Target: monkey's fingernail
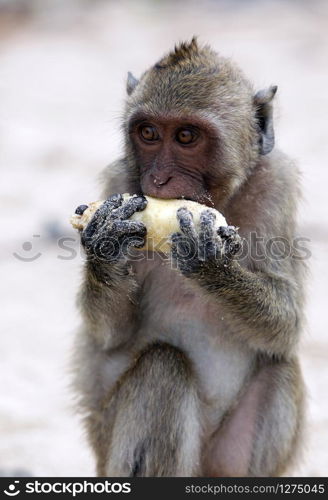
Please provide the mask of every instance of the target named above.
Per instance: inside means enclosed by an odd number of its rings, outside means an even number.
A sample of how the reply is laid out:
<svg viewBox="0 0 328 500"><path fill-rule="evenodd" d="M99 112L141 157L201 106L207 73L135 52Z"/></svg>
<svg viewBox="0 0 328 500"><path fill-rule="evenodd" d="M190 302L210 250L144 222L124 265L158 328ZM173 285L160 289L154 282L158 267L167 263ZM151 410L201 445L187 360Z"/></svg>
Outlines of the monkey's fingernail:
<svg viewBox="0 0 328 500"><path fill-rule="evenodd" d="M193 219L193 215L191 211L190 211L185 207L180 207L177 211L177 216L181 222L184 221L189 222Z"/></svg>
<svg viewBox="0 0 328 500"><path fill-rule="evenodd" d="M148 202L144 195L138 195L136 198L136 200L141 204L136 207L136 211L141 211L147 207Z"/></svg>
<svg viewBox="0 0 328 500"><path fill-rule="evenodd" d="M108 201L109 201L116 204L116 203L120 203L119 204L123 201L123 197L122 195L118 193L115 193L110 196L109 195Z"/></svg>
<svg viewBox="0 0 328 500"><path fill-rule="evenodd" d="M77 207L75 211L75 214L80 215L82 215L88 207L88 205L81 205Z"/></svg>

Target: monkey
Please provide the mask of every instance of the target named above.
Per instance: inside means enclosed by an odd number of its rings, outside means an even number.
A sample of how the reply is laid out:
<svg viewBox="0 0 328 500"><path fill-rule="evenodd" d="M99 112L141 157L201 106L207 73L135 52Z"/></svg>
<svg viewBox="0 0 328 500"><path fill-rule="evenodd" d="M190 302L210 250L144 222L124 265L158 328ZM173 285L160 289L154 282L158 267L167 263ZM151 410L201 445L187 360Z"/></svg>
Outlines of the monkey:
<svg viewBox="0 0 328 500"><path fill-rule="evenodd" d="M305 267L300 250L294 243L297 232L296 214L300 191L299 170L290 159L274 148L273 107L277 86L255 92L252 85L235 63L217 53L209 45L201 45L195 37L190 41L178 44L137 79L129 72L123 121L124 155L105 169L103 180L105 201L81 234L81 242L86 254L82 287L78 299L82 317L82 326L77 336L75 355L75 384L89 442L95 456L97 476L155 477L246 477L279 476L287 472L298 457L303 439L305 390L297 350L303 323ZM148 230L142 223L129 220L132 214L146 207L145 195L166 199L182 199L182 207L176 212L180 230L171 236L171 254L166 256L141 250ZM200 226L196 231L191 213L183 205L183 198L204 204ZM206 207L214 207L224 215L229 225L214 231L214 218ZM280 259L271 250L274 242L278 249L289 247ZM121 195L126 192L137 195L126 202Z"/></svg>

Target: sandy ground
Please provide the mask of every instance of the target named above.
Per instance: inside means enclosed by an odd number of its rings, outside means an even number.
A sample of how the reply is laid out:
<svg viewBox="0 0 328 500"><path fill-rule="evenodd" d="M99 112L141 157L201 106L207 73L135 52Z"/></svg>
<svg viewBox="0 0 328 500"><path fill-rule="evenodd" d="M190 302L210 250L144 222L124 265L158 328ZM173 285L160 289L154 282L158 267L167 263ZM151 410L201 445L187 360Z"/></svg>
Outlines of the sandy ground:
<svg viewBox="0 0 328 500"><path fill-rule="evenodd" d="M301 347L301 358L309 394L308 435L303 462L294 475L317 476L327 475L328 459L328 340L326 332L326 298L328 271L326 264L328 233L325 215L328 207L326 190L327 174L328 54L328 2L255 2L110 2L81 2L70 2L63 8L53 8L23 19L0 18L0 115L1 277L0 284L1 326L0 471L5 474L21 468L33 475L64 476L81 476L94 474L94 465L74 409L73 398L69 388L69 362L72 340L79 323L75 302L82 261L76 242L68 242L78 252L74 259L70 250L57 247L58 236L75 237L66 220L76 204L98 198L97 177L103 166L120 154L121 142L119 127L127 70L138 75L177 41L198 34L201 41L210 43L223 54L234 58L252 79L257 89L275 82L279 87L276 103L277 144L298 161L303 172L305 201L300 214L301 234L311 239L312 256L307 309L308 324ZM38 255L42 254L31 262L22 261Z"/></svg>

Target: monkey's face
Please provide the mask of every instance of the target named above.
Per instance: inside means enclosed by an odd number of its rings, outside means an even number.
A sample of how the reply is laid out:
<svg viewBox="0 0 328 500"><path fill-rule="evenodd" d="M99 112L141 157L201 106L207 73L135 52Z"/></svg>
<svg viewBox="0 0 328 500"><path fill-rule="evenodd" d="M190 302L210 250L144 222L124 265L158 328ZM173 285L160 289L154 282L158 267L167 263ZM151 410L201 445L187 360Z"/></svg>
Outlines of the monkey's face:
<svg viewBox="0 0 328 500"><path fill-rule="evenodd" d="M217 142L217 136L206 121L190 116L185 116L181 118L177 116L154 116L139 113L130 119L129 128L129 136L131 140L140 176L140 183L141 189L144 194L160 198L184 198L210 204L209 179L209 168L212 161Z"/></svg>
<svg viewBox="0 0 328 500"><path fill-rule="evenodd" d="M144 194L161 198L186 198L203 203L212 204L221 209L227 201L245 181L261 155L269 153L274 145L271 102L277 87L271 87L254 95L252 86L239 70L230 61L220 57L207 47L199 48L194 40L189 46L184 45L172 52L143 74L139 81L129 74L127 84L127 98L124 125L126 144L126 156L129 167L131 190L141 190Z"/></svg>
<svg viewBox="0 0 328 500"><path fill-rule="evenodd" d="M245 180L247 173L258 157L258 134L256 129L255 112L251 90L247 89L240 94L235 90L214 78L213 74L201 80L201 87L190 78L173 77L172 73L165 77L153 72L146 74L128 99L124 127L126 142L126 155L129 163L131 180L136 184L131 188L138 189L146 195L162 198L184 198L221 208Z"/></svg>

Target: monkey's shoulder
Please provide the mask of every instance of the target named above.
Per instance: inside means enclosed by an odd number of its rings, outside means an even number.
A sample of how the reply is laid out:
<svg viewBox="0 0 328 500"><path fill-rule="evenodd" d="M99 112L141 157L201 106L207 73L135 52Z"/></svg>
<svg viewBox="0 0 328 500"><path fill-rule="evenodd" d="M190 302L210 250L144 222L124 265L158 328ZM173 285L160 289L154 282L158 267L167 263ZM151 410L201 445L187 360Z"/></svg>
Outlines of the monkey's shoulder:
<svg viewBox="0 0 328 500"><path fill-rule="evenodd" d="M241 235L246 238L254 232L261 236L292 236L296 229L296 216L299 199L301 198L300 183L300 172L294 161L279 151L276 151L265 157L261 158L239 190L233 196L225 208L224 214L229 224L237 226Z"/></svg>

